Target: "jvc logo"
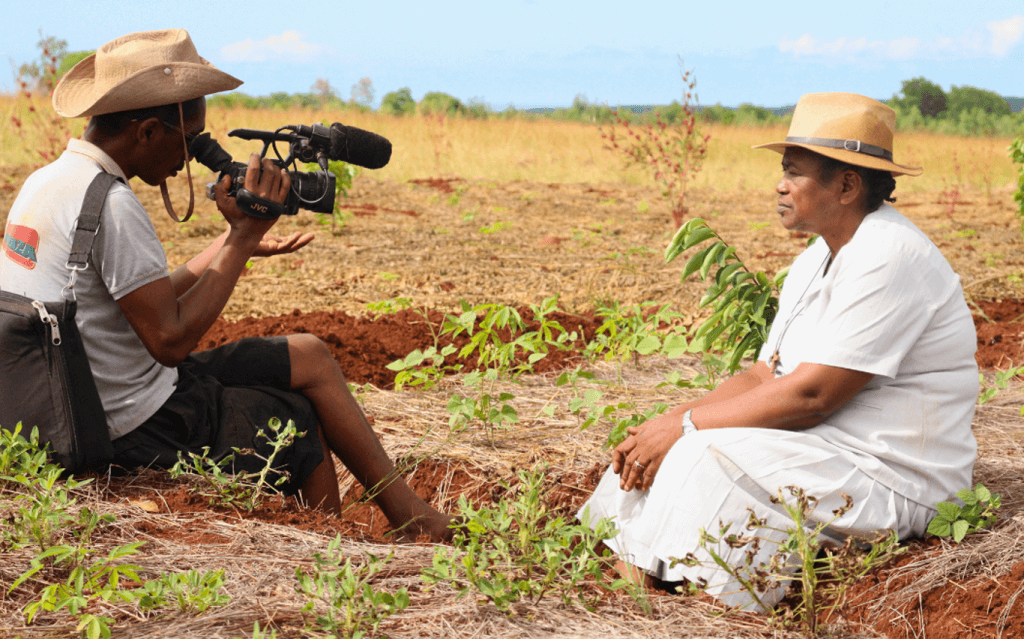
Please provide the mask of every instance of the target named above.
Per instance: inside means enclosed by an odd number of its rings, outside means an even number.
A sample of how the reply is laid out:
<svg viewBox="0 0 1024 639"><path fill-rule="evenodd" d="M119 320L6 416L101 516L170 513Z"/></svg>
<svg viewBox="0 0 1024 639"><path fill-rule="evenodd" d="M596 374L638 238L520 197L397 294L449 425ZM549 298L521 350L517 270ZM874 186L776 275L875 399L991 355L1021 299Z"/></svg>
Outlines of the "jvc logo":
<svg viewBox="0 0 1024 639"><path fill-rule="evenodd" d="M265 213L268 211L268 207L265 205L261 205L256 203L252 203L251 206L252 208L261 213Z"/></svg>

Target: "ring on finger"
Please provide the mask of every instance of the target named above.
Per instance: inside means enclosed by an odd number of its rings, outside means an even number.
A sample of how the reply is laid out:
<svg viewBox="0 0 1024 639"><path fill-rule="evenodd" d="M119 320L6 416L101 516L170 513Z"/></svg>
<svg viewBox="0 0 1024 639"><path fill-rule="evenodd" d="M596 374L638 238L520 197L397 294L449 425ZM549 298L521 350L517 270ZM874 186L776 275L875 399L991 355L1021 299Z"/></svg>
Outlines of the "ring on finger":
<svg viewBox="0 0 1024 639"><path fill-rule="evenodd" d="M634 460L634 465L642 471L647 467L643 464L641 464L638 460Z"/></svg>

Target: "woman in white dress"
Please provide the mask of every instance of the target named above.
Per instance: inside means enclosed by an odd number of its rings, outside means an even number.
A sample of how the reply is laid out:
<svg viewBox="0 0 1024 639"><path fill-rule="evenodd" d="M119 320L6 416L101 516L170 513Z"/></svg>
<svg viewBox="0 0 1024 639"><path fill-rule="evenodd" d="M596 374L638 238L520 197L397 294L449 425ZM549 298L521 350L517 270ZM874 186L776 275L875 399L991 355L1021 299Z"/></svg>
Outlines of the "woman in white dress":
<svg viewBox="0 0 1024 639"><path fill-rule="evenodd" d="M824 532L834 542L892 528L902 539L923 534L937 504L970 484L977 445L970 428L978 391L975 329L957 277L932 241L889 204L897 175L919 175L920 169L893 163L894 111L877 101L854 94L828 93L804 95L797 105L786 141L760 146L783 154L777 211L785 229L821 235L818 240L794 261L781 295L779 310L757 363L704 396L628 431L630 436L613 451L612 464L586 506L591 518L613 517L621 532L608 543L621 559L620 571L634 579L707 581L707 591L729 606L749 606L754 600L699 548L700 528L717 533L720 521L733 524L732 532L744 532L749 507L773 529L793 526L780 505L770 502L782 487L798 486L820 501L812 522L828 520L849 494L854 506ZM758 597L766 605L774 605L784 593L781 586ZM703 560L699 566L670 565L690 553ZM758 562L776 552L775 544L762 542ZM730 562L741 562L743 551L722 549ZM786 535L761 529L760 536L782 540Z"/></svg>

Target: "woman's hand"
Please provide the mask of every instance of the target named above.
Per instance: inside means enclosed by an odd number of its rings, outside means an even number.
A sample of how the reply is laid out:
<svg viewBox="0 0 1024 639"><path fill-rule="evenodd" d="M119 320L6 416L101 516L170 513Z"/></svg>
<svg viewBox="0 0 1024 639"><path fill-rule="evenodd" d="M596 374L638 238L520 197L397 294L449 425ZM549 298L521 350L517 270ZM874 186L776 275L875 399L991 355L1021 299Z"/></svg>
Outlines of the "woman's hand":
<svg viewBox="0 0 1024 639"><path fill-rule="evenodd" d="M630 436L613 450L612 468L615 473L620 475L620 488L626 492L635 488L647 491L652 484L663 460L670 449L682 435L681 415L671 414L651 419L639 426L626 429Z"/></svg>

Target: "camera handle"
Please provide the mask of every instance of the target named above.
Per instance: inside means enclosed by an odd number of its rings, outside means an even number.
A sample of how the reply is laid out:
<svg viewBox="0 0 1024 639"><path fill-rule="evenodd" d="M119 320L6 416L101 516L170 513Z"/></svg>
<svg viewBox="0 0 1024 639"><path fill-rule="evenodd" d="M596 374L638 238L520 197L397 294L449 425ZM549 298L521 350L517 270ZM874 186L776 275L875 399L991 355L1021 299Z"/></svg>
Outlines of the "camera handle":
<svg viewBox="0 0 1024 639"><path fill-rule="evenodd" d="M284 205L261 197L243 188L238 191L236 198L237 205L243 212L252 217L263 219L275 219L286 213Z"/></svg>

